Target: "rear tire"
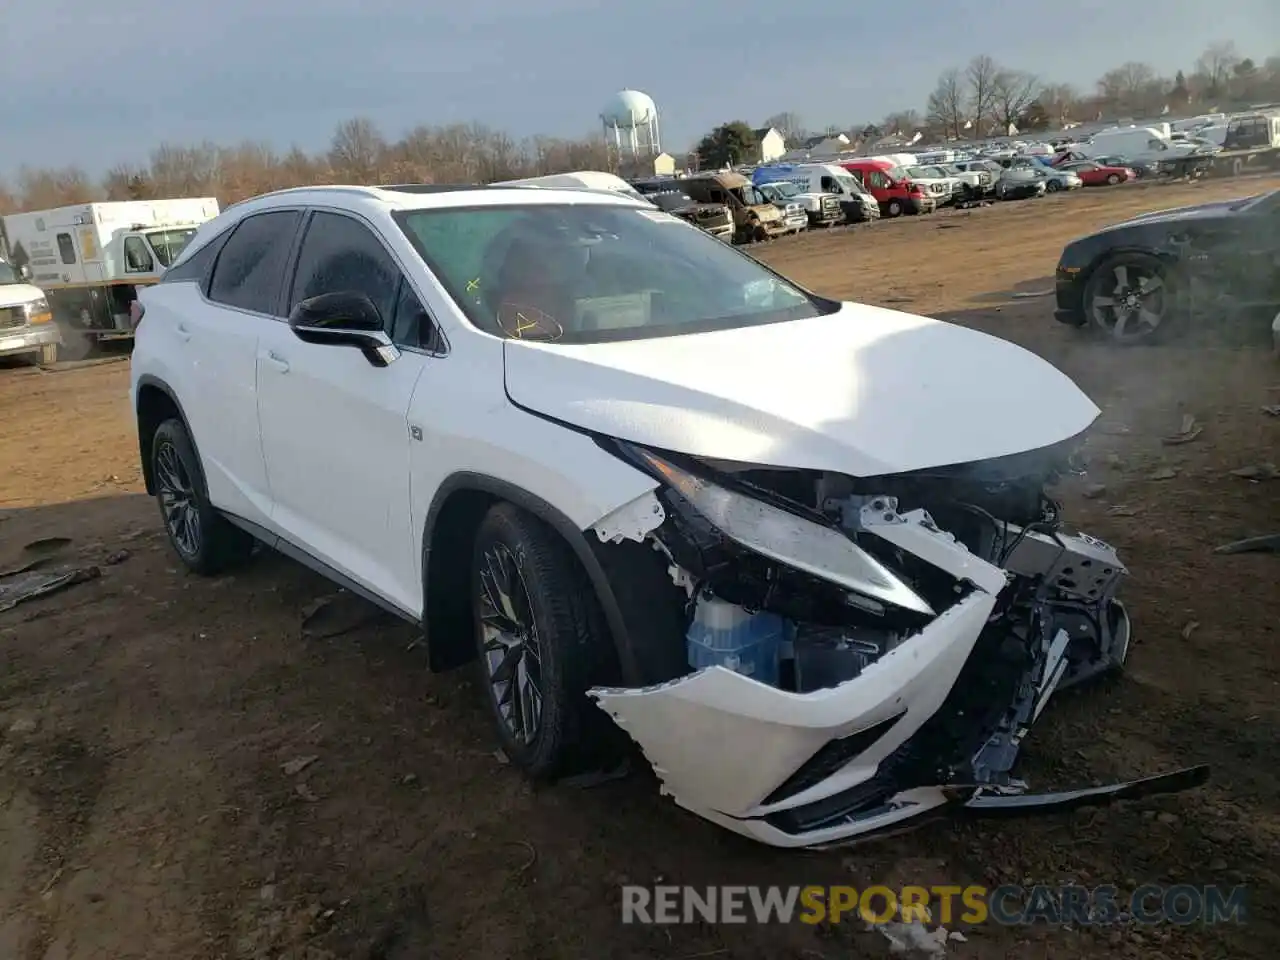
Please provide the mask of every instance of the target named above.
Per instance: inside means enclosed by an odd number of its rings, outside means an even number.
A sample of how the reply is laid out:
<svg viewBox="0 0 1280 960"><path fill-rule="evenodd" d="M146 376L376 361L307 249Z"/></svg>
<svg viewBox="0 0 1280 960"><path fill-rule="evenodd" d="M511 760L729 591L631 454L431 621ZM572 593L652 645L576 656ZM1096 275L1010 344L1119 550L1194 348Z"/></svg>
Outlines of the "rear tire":
<svg viewBox="0 0 1280 960"><path fill-rule="evenodd" d="M471 599L481 680L504 754L533 780L548 780L605 763L620 752L626 738L586 694L593 684L610 681L613 660L612 645L593 587L569 545L547 524L508 502L491 507L477 531L472 564Z"/></svg>
<svg viewBox="0 0 1280 960"><path fill-rule="evenodd" d="M202 575L215 575L240 565L248 559L254 547L254 538L224 518L209 501L205 479L198 455L184 424L175 418L160 423L151 440L151 466L157 498L169 543L188 569Z"/></svg>

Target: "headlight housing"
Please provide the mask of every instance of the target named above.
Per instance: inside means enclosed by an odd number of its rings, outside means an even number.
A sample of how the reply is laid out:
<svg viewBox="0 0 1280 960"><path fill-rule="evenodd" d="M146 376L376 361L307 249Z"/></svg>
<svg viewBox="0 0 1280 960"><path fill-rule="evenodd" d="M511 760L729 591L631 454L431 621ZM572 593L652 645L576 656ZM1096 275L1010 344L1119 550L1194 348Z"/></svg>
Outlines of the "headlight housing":
<svg viewBox="0 0 1280 960"><path fill-rule="evenodd" d="M23 309L27 324L33 324L47 323L52 321L52 314L47 299L43 297L23 305Z"/></svg>
<svg viewBox="0 0 1280 960"><path fill-rule="evenodd" d="M936 614L929 603L875 558L851 541L844 533L699 477L640 447L630 449L657 476L663 480L713 526L741 546L776 561L875 600L930 616Z"/></svg>

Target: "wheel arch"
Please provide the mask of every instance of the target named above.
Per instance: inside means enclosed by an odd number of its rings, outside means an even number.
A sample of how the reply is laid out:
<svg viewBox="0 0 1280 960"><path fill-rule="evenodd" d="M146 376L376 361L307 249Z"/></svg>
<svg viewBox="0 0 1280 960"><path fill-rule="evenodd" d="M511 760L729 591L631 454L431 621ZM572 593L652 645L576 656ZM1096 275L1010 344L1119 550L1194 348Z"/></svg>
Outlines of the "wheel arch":
<svg viewBox="0 0 1280 960"><path fill-rule="evenodd" d="M152 466L151 447L155 432L164 421L175 417L181 421L193 446L198 452L188 419L172 388L162 380L150 374L144 374L138 380L135 391L135 414L138 433L139 452L146 493L155 495L154 476Z"/></svg>
<svg viewBox="0 0 1280 960"><path fill-rule="evenodd" d="M551 527L570 547L591 584L604 615L610 633L623 683L634 686L644 682L634 639L597 544L564 513L540 497L506 481L480 473L460 472L451 475L438 487L425 516L422 545L422 624L426 635L429 666L434 671L452 670L475 659L470 591L471 552L478 526L491 505L505 501L525 510Z"/></svg>

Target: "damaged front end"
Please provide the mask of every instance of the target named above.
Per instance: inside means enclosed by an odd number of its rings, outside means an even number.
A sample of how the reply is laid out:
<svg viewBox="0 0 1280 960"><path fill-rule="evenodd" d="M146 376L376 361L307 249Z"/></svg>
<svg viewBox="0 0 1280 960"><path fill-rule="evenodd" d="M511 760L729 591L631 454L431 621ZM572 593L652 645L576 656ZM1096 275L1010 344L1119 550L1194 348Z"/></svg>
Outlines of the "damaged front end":
<svg viewBox="0 0 1280 960"><path fill-rule="evenodd" d="M966 465L871 478L698 460L609 440L609 449L661 481L658 489L599 522L594 529L602 543L640 542L667 571L687 634L668 641L684 647L681 668L648 687L595 689L590 694L641 747L667 791L682 806L739 833L782 847L841 844L952 805L984 813L1037 810L1186 788L1204 781L1204 769L1108 787L1035 797L1011 774L1020 743L1054 692L1124 664L1130 641L1130 619L1115 595L1127 571L1111 547L1091 537L1063 532L1058 506L1043 493L1066 462L1062 450L1052 449Z"/></svg>

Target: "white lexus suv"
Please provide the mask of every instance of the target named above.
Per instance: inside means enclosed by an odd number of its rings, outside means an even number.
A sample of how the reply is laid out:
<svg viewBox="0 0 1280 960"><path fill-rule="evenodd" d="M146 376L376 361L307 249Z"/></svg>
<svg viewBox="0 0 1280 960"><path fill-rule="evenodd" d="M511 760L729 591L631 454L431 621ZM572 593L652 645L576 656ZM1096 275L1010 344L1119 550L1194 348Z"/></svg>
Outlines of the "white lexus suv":
<svg viewBox="0 0 1280 960"><path fill-rule="evenodd" d="M1036 797L1011 773L1019 742L1055 690L1123 663L1130 621L1114 594L1126 571L1107 544L1068 532L1045 488L1098 410L1059 370L1010 343L945 322L818 297L677 218L617 193L513 187L331 187L290 189L234 205L204 226L158 284L142 292L131 385L146 486L157 498L172 547L191 570L210 575L247 560L260 541L424 628L433 670L477 662L504 752L529 775L543 779L614 764L631 736L679 804L725 827L779 847L846 842L932 811L1035 809L1185 788L1204 781L1205 768L1099 788Z"/></svg>

